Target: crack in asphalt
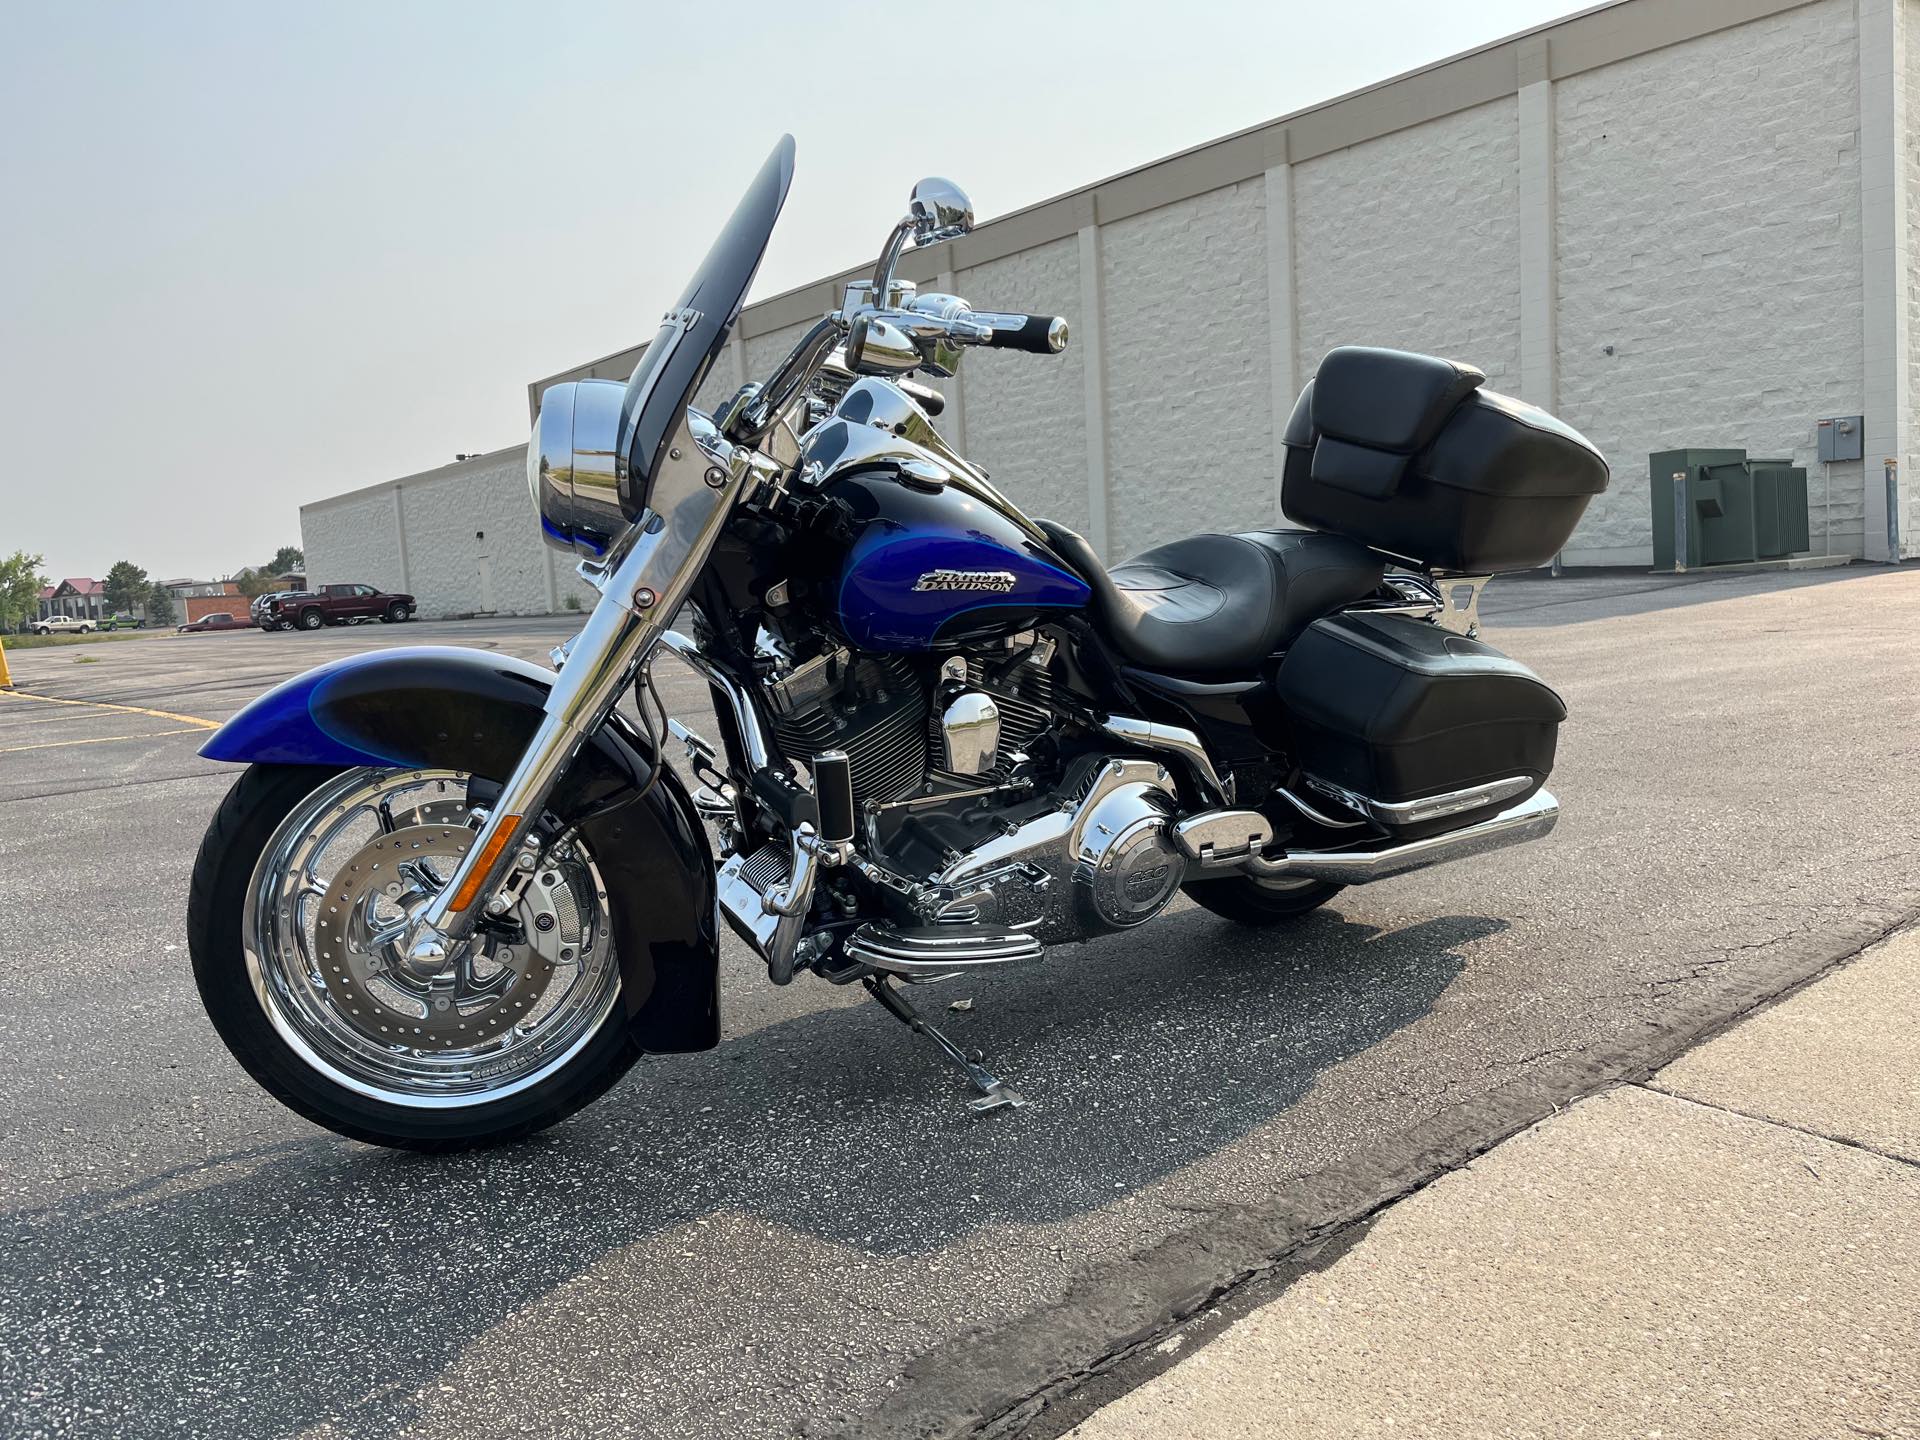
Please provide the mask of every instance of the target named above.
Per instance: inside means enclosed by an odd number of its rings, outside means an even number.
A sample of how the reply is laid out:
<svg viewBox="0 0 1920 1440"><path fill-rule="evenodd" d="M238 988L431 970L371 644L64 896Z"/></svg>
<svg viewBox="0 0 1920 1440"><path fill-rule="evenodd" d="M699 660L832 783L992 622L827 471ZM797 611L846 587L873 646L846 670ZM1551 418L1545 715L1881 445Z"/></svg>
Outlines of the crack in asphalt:
<svg viewBox="0 0 1920 1440"><path fill-rule="evenodd" d="M1920 917L1917 906L1806 962L1784 960L1785 969L1735 1001L1681 1017L1642 1040L1609 1047L1560 1047L1481 1067L1482 1073L1557 1058L1577 1063L1541 1068L1463 1106L1438 1108L1382 1151L1275 1184L1275 1201L1192 1211L1206 1217L1158 1245L1087 1274L1053 1304L997 1329L976 1329L909 1367L890 1397L883 1431L873 1417L836 1417L836 1428L799 1432L854 1437L907 1434L925 1440L1053 1440L1108 1398L1133 1388L1171 1360L1167 1342L1205 1320L1265 1303L1298 1278L1343 1255L1381 1213L1571 1104L1619 1085L1642 1085L1674 1058L1793 994ZM1066 1350L1077 1333L1090 1350L1064 1370L1040 1374L1035 1357ZM1227 1277L1196 1287L1181 1276L1207 1272L1207 1259L1229 1261ZM1076 1393L1110 1380L1094 1405L1074 1404ZM1800 937L1796 929L1769 942L1777 949Z"/></svg>

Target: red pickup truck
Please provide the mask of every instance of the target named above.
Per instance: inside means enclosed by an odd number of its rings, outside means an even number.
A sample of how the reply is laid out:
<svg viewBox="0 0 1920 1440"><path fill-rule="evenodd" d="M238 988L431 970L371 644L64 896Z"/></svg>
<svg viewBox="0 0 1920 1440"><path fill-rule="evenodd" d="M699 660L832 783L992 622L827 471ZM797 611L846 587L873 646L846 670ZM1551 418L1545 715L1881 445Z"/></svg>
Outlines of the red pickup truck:
<svg viewBox="0 0 1920 1440"><path fill-rule="evenodd" d="M270 601L262 620L262 629L289 622L300 629L317 630L328 624L345 624L360 620L377 618L384 623L399 623L410 619L418 607L413 595L383 592L372 586L354 583L326 584L313 591L292 593Z"/></svg>

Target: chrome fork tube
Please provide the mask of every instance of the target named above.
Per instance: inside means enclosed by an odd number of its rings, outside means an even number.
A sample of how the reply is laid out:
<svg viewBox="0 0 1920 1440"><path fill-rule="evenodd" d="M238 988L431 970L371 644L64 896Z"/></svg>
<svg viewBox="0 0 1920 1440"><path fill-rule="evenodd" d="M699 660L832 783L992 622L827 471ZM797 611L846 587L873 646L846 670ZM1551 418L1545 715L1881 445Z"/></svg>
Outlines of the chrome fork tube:
<svg viewBox="0 0 1920 1440"><path fill-rule="evenodd" d="M569 651L567 661L547 699L543 720L457 868L411 926L406 947L429 959L470 935L489 897L516 861L517 841L526 839L560 776L617 703L689 593L752 471L750 448L720 446L712 453L695 441L683 419L654 480L651 508L602 586L602 596Z"/></svg>

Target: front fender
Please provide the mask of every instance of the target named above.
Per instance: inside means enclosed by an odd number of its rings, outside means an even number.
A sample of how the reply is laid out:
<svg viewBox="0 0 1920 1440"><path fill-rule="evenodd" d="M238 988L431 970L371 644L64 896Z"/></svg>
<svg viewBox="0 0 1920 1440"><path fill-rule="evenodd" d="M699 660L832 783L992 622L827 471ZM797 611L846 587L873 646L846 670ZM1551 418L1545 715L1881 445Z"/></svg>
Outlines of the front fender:
<svg viewBox="0 0 1920 1440"><path fill-rule="evenodd" d="M655 1052L711 1049L719 1040L717 916L713 862L704 827L680 779L664 763L649 787L658 758L635 726L616 711L571 765L548 803L556 815L578 825L602 872L622 978L622 994L636 1044ZM554 672L498 653L452 647L401 647L354 656L312 669L257 698L213 734L198 753L218 761L329 767L453 767L497 783L507 779L542 719Z"/></svg>

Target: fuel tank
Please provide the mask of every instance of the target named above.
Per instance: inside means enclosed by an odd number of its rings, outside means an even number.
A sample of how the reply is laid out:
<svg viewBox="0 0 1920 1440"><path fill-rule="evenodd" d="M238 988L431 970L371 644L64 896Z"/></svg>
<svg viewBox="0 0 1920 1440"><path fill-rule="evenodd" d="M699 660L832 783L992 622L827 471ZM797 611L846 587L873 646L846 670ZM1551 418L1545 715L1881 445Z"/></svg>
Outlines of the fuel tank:
<svg viewBox="0 0 1920 1440"><path fill-rule="evenodd" d="M819 520L813 533L822 547L813 567L830 599L839 628L856 647L874 651L925 651L992 639L1086 607L1090 587L1048 548L1040 531L989 486L950 467L937 479L929 467L877 463L838 469L817 490Z"/></svg>

